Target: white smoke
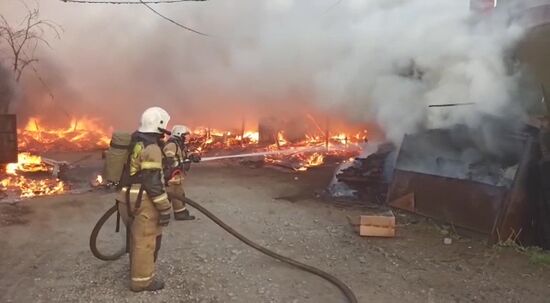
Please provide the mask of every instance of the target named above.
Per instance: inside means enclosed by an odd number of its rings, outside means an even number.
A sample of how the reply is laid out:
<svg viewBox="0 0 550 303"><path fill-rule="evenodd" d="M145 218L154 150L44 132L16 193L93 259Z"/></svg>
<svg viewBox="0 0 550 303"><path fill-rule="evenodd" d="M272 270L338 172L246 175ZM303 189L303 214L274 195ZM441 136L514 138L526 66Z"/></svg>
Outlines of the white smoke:
<svg viewBox="0 0 550 303"><path fill-rule="evenodd" d="M351 119L378 123L390 139L398 142L403 135L425 126L428 120L428 104L475 102L474 106L457 108L443 112L432 111L431 122L444 126L456 123L468 123L473 126L480 122L482 114L508 115L516 80L509 72L504 61L506 52L521 35L520 29L494 17L480 24L474 21L466 0L249 0L230 1L210 0L205 2L154 6L161 12L181 22L211 35L207 38L186 32L159 18L142 6L76 5L56 1L41 8L44 16L61 24L65 29L63 40L52 45L54 49L42 54L59 66L56 70L64 75L64 86L79 94L79 100L62 100L63 104L109 117L114 126L136 124L133 120L120 122L120 112L124 111L124 117L138 117L141 110L150 105L166 106L176 119L198 124L207 120L220 121L220 114L227 120L240 121L244 107L246 114L285 113L320 108L327 112L342 111Z"/></svg>
<svg viewBox="0 0 550 303"><path fill-rule="evenodd" d="M349 41L348 55L341 57L337 63L318 77L318 86L323 88L319 97L351 105L357 114L374 119L384 127L389 138L398 142L405 133L411 133L425 124L429 115L433 126L444 127L459 123L465 123L473 127L480 122L483 115L489 113L497 116L507 114L514 102L511 98L515 88L515 76L510 74L505 64L505 53L523 33L519 27L507 25L498 15L480 24L475 24L466 4L460 1L412 0L408 1L366 1L370 4L358 13L360 18L348 20L353 40ZM429 104L467 103L474 102L474 106L454 107L450 110L428 109ZM403 70L411 77L403 77Z"/></svg>

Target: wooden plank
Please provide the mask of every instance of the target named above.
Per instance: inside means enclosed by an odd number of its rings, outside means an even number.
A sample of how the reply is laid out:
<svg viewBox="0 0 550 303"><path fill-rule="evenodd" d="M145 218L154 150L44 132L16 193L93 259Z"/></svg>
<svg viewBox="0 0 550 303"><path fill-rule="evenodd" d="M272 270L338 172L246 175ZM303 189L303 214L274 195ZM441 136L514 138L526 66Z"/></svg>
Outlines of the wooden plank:
<svg viewBox="0 0 550 303"><path fill-rule="evenodd" d="M383 237L394 237L395 235L395 228L386 226L387 227L361 225L360 227L359 225L359 235L362 236Z"/></svg>
<svg viewBox="0 0 550 303"><path fill-rule="evenodd" d="M382 237L395 237L395 217L391 211L383 213L379 214L373 214L350 217L348 217L349 222L354 230L361 236Z"/></svg>
<svg viewBox="0 0 550 303"><path fill-rule="evenodd" d="M359 221L360 221L360 225L372 226L387 227L395 227L395 217L390 213L391 214L373 215L361 215Z"/></svg>

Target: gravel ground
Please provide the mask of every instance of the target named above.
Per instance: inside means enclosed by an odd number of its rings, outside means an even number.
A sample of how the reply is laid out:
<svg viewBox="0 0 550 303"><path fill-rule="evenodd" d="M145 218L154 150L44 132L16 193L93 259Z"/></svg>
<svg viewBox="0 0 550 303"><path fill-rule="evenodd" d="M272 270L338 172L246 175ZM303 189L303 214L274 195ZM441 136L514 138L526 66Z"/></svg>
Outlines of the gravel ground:
<svg viewBox="0 0 550 303"><path fill-rule="evenodd" d="M547 302L550 295L550 273L547 268L530 263L526 256L511 249L488 247L480 236L454 238L453 245L444 245L442 232L432 221L403 214L397 214L398 236L392 239L359 238L348 224L347 217L365 212L359 208L341 207L319 199L316 195L330 180L332 170L327 167L298 174L270 168L248 168L231 163L197 164L186 181L188 196L202 204L240 232L275 251L330 272L348 284L355 292L360 302ZM112 262L99 261L92 256L88 248L89 233L100 215L112 205L113 193L93 192L88 194L41 198L12 205L0 204L0 295L0 302L319 302L346 302L336 288L317 277L273 260L245 246L197 212L198 219L192 222L172 222L165 231L157 273L167 281L167 289L154 293L133 293L128 290L128 257Z"/></svg>

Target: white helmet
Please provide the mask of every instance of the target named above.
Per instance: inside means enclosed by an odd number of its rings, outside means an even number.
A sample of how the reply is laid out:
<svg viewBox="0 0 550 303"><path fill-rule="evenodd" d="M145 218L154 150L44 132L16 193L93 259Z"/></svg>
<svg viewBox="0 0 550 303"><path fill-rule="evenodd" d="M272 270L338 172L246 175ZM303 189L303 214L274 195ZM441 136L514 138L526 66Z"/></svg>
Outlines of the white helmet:
<svg viewBox="0 0 550 303"><path fill-rule="evenodd" d="M172 129L171 133L173 137L182 137L182 136L190 134L190 130L187 126L183 125L174 125Z"/></svg>
<svg viewBox="0 0 550 303"><path fill-rule="evenodd" d="M159 107L153 107L146 109L143 113L141 117L141 124L138 130L139 132L148 133L162 133L166 130L168 123L170 119L170 115L163 109Z"/></svg>

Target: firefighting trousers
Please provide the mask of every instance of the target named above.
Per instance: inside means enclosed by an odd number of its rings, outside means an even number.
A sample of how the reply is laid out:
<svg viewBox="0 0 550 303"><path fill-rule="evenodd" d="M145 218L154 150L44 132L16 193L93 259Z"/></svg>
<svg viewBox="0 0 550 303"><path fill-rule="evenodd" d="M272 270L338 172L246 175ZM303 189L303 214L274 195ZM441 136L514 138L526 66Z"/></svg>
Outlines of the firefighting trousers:
<svg viewBox="0 0 550 303"><path fill-rule="evenodd" d="M139 208L135 209L136 203L131 198L130 203L130 209L133 214L133 218L128 215L128 206L124 200L119 199L118 208L122 219L130 233L129 239L130 265L131 288L135 290L143 289L149 286L153 279L155 274L155 263L161 243L162 233L162 227L158 225L159 214L152 201L144 194Z"/></svg>
<svg viewBox="0 0 550 303"><path fill-rule="evenodd" d="M180 199L174 198L175 197L185 197L185 192L182 184L171 184L169 183L166 187L166 191L167 193L170 197L170 201L171 201L174 214L177 214L182 212L186 210L186 205L184 201Z"/></svg>

